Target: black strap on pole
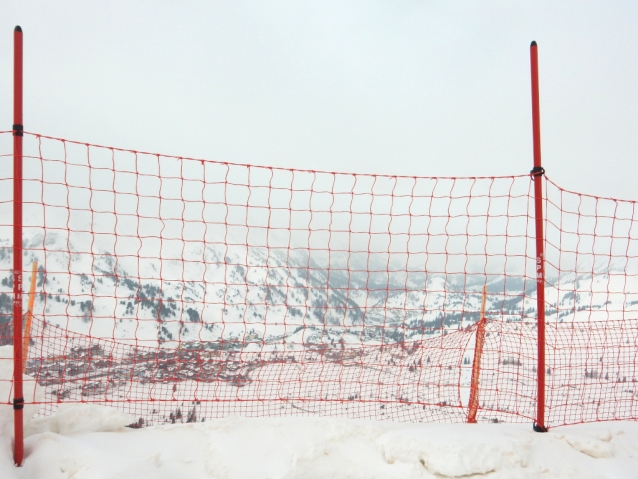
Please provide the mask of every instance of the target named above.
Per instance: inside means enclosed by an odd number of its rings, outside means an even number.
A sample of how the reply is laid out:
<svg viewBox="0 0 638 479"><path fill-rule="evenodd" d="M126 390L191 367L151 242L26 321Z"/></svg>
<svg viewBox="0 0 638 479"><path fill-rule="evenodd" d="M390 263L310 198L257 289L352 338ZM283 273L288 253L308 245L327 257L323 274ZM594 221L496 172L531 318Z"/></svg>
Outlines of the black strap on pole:
<svg viewBox="0 0 638 479"><path fill-rule="evenodd" d="M537 177L543 176L545 173L545 171L543 167L541 166L535 166L530 172L531 177L534 179Z"/></svg>

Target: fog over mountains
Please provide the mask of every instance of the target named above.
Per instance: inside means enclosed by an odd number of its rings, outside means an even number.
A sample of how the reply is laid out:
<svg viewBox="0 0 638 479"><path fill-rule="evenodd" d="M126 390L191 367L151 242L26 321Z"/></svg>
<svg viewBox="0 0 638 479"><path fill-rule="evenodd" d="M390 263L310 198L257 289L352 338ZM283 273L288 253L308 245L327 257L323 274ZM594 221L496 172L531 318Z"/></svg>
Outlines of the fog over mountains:
<svg viewBox="0 0 638 479"><path fill-rule="evenodd" d="M288 350L309 345L335 347L402 342L436 336L473 325L479 318L483 284L488 286L486 315L490 320L511 321L536 321L535 282L523 272L509 275L453 274L430 273L393 265L391 259L333 253L327 262L324 255L288 249L271 249L223 244L183 245L183 260L146 258L135 253L114 255L106 251L88 254L85 245L75 245L64 234L54 233L25 235L24 268L28 272L33 261L39 262L34 313L48 323L82 334L151 346L178 347L220 347L250 351L272 350L285 343ZM634 276L627 276L612 265L587 273L548 277L546 321L582 321L616 319L638 315L638 283L633 287ZM2 323L11 320L12 252L9 240L0 241L0 311ZM31 273L25 273L24 286L28 290Z"/></svg>

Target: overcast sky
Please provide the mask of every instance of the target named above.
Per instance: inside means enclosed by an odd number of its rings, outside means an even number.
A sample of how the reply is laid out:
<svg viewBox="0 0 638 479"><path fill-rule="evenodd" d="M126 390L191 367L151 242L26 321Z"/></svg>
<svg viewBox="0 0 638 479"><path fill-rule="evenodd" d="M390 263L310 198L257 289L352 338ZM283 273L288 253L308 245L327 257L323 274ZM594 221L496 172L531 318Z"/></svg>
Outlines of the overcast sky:
<svg viewBox="0 0 638 479"><path fill-rule="evenodd" d="M549 176L565 188L603 196L638 200L638 1L380 1L258 1L3 1L0 11L0 111L6 130L12 125L12 46L14 25L21 25L25 35L25 130L54 136L125 148L235 162L338 171L434 176L501 175L527 173L532 167L529 50L531 39L539 42L543 161Z"/></svg>

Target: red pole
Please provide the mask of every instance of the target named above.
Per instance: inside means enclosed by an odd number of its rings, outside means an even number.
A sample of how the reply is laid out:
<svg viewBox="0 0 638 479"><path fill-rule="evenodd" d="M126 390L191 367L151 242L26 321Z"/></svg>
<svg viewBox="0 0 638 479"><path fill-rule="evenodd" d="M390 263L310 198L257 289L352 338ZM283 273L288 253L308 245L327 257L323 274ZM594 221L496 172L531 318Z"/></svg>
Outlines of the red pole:
<svg viewBox="0 0 638 479"><path fill-rule="evenodd" d="M14 397L13 401L15 441L14 446L14 460L17 467L22 465L24 451L23 436L23 409L24 403L23 390L22 331L22 190L23 134L23 34L20 26L16 26L14 30L14 107L13 144L14 148L13 163L14 174L13 179L13 270L14 277L13 286L14 301L13 306L13 336L14 358Z"/></svg>
<svg viewBox="0 0 638 479"><path fill-rule="evenodd" d="M532 102L533 138L534 167L531 171L531 175L534 182L536 247L536 271L538 330L537 399L537 416L534 425L534 430L538 432L548 432L545 423L545 300L544 257L543 204L542 176L545 174L541 164L540 120L538 64L538 54L536 41L532 41L530 48L531 68Z"/></svg>

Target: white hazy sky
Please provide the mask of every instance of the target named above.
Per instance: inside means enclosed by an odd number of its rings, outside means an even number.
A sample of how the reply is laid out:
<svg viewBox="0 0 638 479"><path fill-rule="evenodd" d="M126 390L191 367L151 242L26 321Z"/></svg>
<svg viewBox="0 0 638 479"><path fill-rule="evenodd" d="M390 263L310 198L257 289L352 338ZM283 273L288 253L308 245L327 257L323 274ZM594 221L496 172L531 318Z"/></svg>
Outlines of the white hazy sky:
<svg viewBox="0 0 638 479"><path fill-rule="evenodd" d="M118 147L244 163L340 171L432 176L501 175L527 173L532 167L529 47L531 40L538 41L540 61L543 162L549 176L563 187L597 195L638 200L638 1L418 1L414 0L264 1L22 1L4 0L0 6L0 113L6 130L12 125L12 56L13 26L20 24L25 32L25 128L29 131Z"/></svg>

